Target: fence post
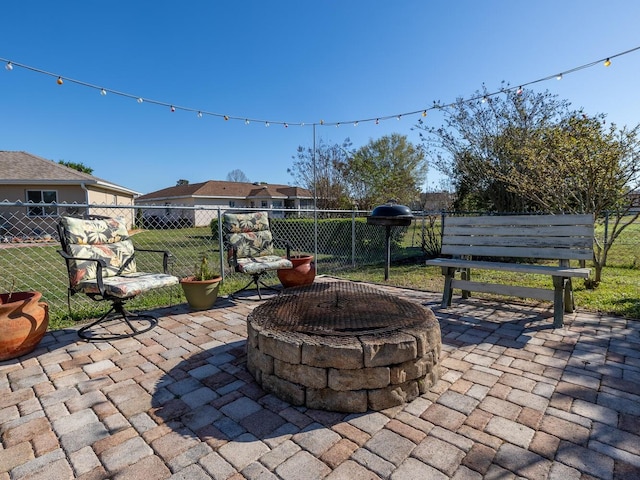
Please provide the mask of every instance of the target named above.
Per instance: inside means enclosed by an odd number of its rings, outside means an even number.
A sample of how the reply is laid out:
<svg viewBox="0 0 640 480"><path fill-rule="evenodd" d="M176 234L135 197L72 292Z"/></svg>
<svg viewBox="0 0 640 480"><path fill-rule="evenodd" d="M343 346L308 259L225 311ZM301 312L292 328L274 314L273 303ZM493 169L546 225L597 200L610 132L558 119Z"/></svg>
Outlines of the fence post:
<svg viewBox="0 0 640 480"><path fill-rule="evenodd" d="M218 239L220 255L219 257L220 267L220 273L222 277L222 281L224 282L225 278L224 258L225 252L224 252L223 231L222 216L221 212L220 207L217 208L218 224Z"/></svg>
<svg viewBox="0 0 640 480"><path fill-rule="evenodd" d="M355 217L356 213L355 210L352 210L352 246L352 267L356 267L356 261L355 257L356 253L356 236Z"/></svg>

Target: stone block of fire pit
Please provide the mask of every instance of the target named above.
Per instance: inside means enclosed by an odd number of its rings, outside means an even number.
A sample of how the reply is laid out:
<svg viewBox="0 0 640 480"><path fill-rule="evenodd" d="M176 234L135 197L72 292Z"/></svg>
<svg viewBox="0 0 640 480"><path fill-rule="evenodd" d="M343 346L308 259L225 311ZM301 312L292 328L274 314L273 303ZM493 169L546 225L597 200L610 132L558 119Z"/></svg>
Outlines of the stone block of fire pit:
<svg viewBox="0 0 640 480"><path fill-rule="evenodd" d="M426 392L440 377L441 334L439 325L431 310L420 305L391 295L369 286L347 282L326 282L303 287L288 289L254 309L248 318L247 369L263 389L294 405L303 405L311 408L347 412L363 412L369 409L380 410L405 403Z"/></svg>

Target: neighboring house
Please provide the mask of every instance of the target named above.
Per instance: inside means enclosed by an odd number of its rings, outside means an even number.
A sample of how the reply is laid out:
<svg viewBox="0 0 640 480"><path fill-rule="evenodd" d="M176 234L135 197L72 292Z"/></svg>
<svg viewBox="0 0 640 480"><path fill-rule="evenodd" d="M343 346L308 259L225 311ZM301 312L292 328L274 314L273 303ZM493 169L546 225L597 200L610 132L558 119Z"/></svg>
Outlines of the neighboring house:
<svg viewBox="0 0 640 480"><path fill-rule="evenodd" d="M25 152L11 151L0 151L0 201L21 202L26 205L19 207L0 207L0 236L31 235L35 236L55 233L55 225L58 216L65 214L75 214L86 213L73 204L87 204L133 206L134 198L140 193L112 183L89 174L81 172L52 161ZM118 215L125 217L128 225L132 225L134 217L133 209L118 209ZM29 206L35 203L46 203L52 205Z"/></svg>
<svg viewBox="0 0 640 480"><path fill-rule="evenodd" d="M135 204L139 206L172 207L166 208L145 209L143 215L148 220L163 222L184 222L189 225L198 226L208 225L213 218L217 218L217 209L223 210L247 208L274 209L273 216L281 217L293 210L313 208L313 195L309 190L293 186L259 183L235 182L210 180L206 182L174 186L136 197ZM174 207L198 207L180 209Z"/></svg>

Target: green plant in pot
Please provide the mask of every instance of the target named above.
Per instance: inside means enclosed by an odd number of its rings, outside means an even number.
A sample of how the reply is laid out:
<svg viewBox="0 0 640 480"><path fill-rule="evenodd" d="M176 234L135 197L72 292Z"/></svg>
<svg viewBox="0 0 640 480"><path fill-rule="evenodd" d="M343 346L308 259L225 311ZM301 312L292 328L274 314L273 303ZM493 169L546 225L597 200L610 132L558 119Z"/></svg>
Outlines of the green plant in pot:
<svg viewBox="0 0 640 480"><path fill-rule="evenodd" d="M11 290L7 293L0 294L0 361L11 359L29 353L34 350L47 331L49 320L48 304L40 301L42 294L36 291L29 291L13 292L13 283Z"/></svg>
<svg viewBox="0 0 640 480"><path fill-rule="evenodd" d="M199 263L195 264L194 274L190 276L182 278L180 282L189 306L194 310L205 310L211 308L217 299L220 285L222 277L210 267L207 256L203 254L200 259Z"/></svg>

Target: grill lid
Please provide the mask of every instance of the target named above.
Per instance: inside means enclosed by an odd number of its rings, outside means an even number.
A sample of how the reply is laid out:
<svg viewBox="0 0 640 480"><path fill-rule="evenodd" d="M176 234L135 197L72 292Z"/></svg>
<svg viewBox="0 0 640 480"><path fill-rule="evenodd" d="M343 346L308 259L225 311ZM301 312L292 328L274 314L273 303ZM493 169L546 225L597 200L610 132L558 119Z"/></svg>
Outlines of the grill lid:
<svg viewBox="0 0 640 480"><path fill-rule="evenodd" d="M410 225L413 218L411 211L407 206L397 204L397 200L391 199L385 204L375 207L370 216L367 217L367 223L374 225L397 226L406 226Z"/></svg>

